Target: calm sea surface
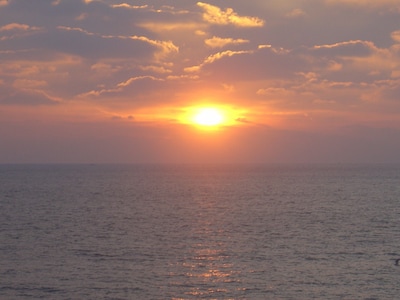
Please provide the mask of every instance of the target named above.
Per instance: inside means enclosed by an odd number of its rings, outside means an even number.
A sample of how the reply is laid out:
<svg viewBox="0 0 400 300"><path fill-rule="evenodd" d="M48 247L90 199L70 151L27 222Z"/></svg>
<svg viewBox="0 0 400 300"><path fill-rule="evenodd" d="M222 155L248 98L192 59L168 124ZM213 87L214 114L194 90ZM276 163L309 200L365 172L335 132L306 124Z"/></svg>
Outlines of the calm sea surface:
<svg viewBox="0 0 400 300"><path fill-rule="evenodd" d="M254 299L400 299L400 266L394 266L394 260L400 257L400 165L394 165L190 165L0 165L0 299Z"/></svg>

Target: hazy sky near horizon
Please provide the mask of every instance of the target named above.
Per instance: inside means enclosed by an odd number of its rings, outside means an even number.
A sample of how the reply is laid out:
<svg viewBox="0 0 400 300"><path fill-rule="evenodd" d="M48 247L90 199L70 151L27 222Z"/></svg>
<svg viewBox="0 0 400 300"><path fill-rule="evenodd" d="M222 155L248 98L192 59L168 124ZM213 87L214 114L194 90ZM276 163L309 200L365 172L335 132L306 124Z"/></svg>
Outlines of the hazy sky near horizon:
<svg viewBox="0 0 400 300"><path fill-rule="evenodd" d="M176 0L133 1L129 0L0 0L0 163L87 162L91 163L138 162L400 162L400 0L212 0L208 1ZM217 107L226 113L226 122L211 131L193 125L189 117L194 108L203 106Z"/></svg>

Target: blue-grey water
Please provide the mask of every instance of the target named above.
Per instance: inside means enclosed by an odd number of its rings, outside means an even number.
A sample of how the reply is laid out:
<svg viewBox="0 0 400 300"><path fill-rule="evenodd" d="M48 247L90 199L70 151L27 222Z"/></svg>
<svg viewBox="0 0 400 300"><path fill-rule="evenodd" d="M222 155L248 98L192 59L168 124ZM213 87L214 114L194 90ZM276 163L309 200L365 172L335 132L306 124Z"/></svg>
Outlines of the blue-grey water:
<svg viewBox="0 0 400 300"><path fill-rule="evenodd" d="M400 266L394 266L395 259L400 258L400 165L351 165L59 165L0 165L0 299L284 299L400 299Z"/></svg>

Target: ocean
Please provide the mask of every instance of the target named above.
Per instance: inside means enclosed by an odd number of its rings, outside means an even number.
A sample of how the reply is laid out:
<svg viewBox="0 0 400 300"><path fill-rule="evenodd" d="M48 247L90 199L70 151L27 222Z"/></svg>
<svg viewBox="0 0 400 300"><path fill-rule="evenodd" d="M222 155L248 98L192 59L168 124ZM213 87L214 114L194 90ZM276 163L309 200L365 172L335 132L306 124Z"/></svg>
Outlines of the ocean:
<svg viewBox="0 0 400 300"><path fill-rule="evenodd" d="M215 165L0 165L0 299L276 299L400 299L400 266L395 266L395 260L400 257L400 165L317 164Z"/></svg>

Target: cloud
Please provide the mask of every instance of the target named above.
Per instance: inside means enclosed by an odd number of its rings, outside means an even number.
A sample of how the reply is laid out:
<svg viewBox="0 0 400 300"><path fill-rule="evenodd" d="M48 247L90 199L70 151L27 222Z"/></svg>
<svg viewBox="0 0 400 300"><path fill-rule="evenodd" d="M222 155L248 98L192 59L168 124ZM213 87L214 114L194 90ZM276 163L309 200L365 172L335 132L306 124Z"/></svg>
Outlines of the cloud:
<svg viewBox="0 0 400 300"><path fill-rule="evenodd" d="M169 69L168 69L163 66L160 66L150 65L148 66L139 66L140 69L144 71L148 71L154 73L163 74L170 73L173 71Z"/></svg>
<svg viewBox="0 0 400 300"><path fill-rule="evenodd" d="M372 7L372 8L376 7L387 6L398 6L400 1L396 0L378 0L380 1L372 0L324 0L329 4L342 4L360 6Z"/></svg>
<svg viewBox="0 0 400 300"><path fill-rule="evenodd" d="M47 82L43 80L25 79L18 79L14 81L13 86L17 88L24 89L29 89L33 90L40 89L47 86Z"/></svg>
<svg viewBox="0 0 400 300"><path fill-rule="evenodd" d="M76 27L57 26L57 29L37 32L28 36L18 36L18 38L4 40L0 42L1 48L16 51L31 48L42 49L48 53L67 53L88 58L99 58L116 57L121 58L126 57L135 57L139 59L150 57L152 53L157 59L161 59L170 54L178 52L178 47L169 41L154 40L144 36L139 36L133 35L129 36L121 35L103 35L95 33Z"/></svg>
<svg viewBox="0 0 400 300"><path fill-rule="evenodd" d="M294 96L295 94L294 90L286 89L288 88L278 87L269 87L267 88L262 88L257 91L257 95L259 95L264 96L270 100L268 101L280 100L286 98L290 98Z"/></svg>
<svg viewBox="0 0 400 300"><path fill-rule="evenodd" d="M299 57L303 57L309 60L309 68L319 72L323 76L329 79L338 81L371 82L375 80L387 78L392 71L399 67L400 62L400 58L396 53L395 47L385 48L379 48L372 41L354 40L330 44L317 45L312 47L301 47L293 50L293 54Z"/></svg>
<svg viewBox="0 0 400 300"><path fill-rule="evenodd" d="M208 81L222 82L235 86L235 95L242 93L251 99L258 98L281 110L300 109L313 110L317 108L345 110L357 106L363 106L366 111L372 108L363 104L366 95L371 95L373 99L388 98L384 91L397 90L393 86L381 85L379 94L374 94L370 92L377 89L378 82L396 76L395 70L400 68L400 56L389 49L379 48L371 41L351 40L332 44L324 44L311 47L300 47L293 49L286 49L278 48L268 45L260 45L256 50L236 51L229 50L215 53L205 58L202 63L185 69L186 72L194 72ZM251 106L251 100L246 104ZM264 87L260 83L264 82Z"/></svg>
<svg viewBox="0 0 400 300"><path fill-rule="evenodd" d="M217 2L219 6L206 3L180 0L174 2L174 6L163 5L159 1L151 0L144 5L130 1L85 1L75 0L41 1L35 4L28 0L10 1L0 9L2 24L0 31L3 37L12 37L0 41L1 77L3 85L9 85L15 93L24 88L72 101L76 99L93 103L92 99L99 99L98 104L134 102L147 100L150 106L156 103L171 103L198 89L205 93L229 93L223 86L235 87L229 96L233 98L250 99L248 103L271 97L283 99L289 103L297 95L299 103L332 104L335 98L323 92L323 88L336 93L346 100L354 96L357 89L363 93L367 90L362 85L370 87L378 81L398 78L400 61L398 24L390 20L382 25L375 21L383 18L377 14L365 19L366 12L362 11L356 18L357 28L344 21L353 11L339 7L327 6L325 2L311 4L303 1L289 4L285 2L260 2L253 5L237 2L230 2L233 8L221 8L222 2ZM326 22L318 23L333 11L335 18L343 14L342 18L334 28ZM307 16L307 22L300 22L296 18ZM264 20L268 20L268 30L260 28L266 24ZM364 28L371 29L373 24L377 31L359 29ZM381 39L382 32L386 33L386 40ZM346 39L348 33L355 37ZM381 90L390 88L382 85ZM348 4L352 1L338 1ZM365 5L373 5L366 0Z"/></svg>
<svg viewBox="0 0 400 300"><path fill-rule="evenodd" d="M151 76L139 76L137 77L133 77L129 79L119 83L115 86L110 88L104 88L97 90L93 90L82 94L77 97L83 98L90 97L108 97L116 95L123 95L129 92L129 96L133 96L132 91L133 91L135 95L142 94L150 91L148 89L156 82L162 82L162 79Z"/></svg>
<svg viewBox="0 0 400 300"><path fill-rule="evenodd" d="M42 28L34 26L30 26L26 24L16 23L11 23L0 27L0 33L3 35L0 37L0 41L10 39L14 39L23 37L32 34L41 30L42 30Z"/></svg>
<svg viewBox="0 0 400 300"><path fill-rule="evenodd" d="M290 12L286 14L286 17L289 18L298 18L303 17L307 15L303 9L297 8L290 11Z"/></svg>
<svg viewBox="0 0 400 300"><path fill-rule="evenodd" d="M213 5L202 2L197 2L197 5L204 10L203 17L204 20L212 24L222 25L226 25L230 24L239 27L260 27L264 26L265 21L257 17L240 16L231 8L227 8L225 11L218 7Z"/></svg>
<svg viewBox="0 0 400 300"><path fill-rule="evenodd" d="M148 37L140 36L131 36L130 38L134 40L138 40L146 42L156 47L160 50L162 50L157 53L157 57L160 58L164 57L172 53L176 53L180 50L179 49L173 42L169 41L162 41L149 39Z"/></svg>
<svg viewBox="0 0 400 300"><path fill-rule="evenodd" d="M229 50L216 53L209 56L199 65L184 69L188 72L198 72L202 71L203 76L208 76L215 79L220 78L231 81L240 81L263 80L274 77L279 78L292 78L298 72L303 70L310 64L300 55L296 56L296 52L264 45L252 50L247 50L235 51Z"/></svg>
<svg viewBox="0 0 400 300"><path fill-rule="evenodd" d="M136 5L132 5L125 3L122 3L118 4L112 4L111 7L116 8L120 8L137 9L146 9L150 6L146 5L139 5L141 6Z"/></svg>
<svg viewBox="0 0 400 300"><path fill-rule="evenodd" d="M172 22L158 21L147 21L137 24L141 27L160 34L167 32L178 31L188 31L186 30L192 31L199 30L202 26L201 24L194 22L189 22L181 21L183 22L176 21Z"/></svg>
<svg viewBox="0 0 400 300"><path fill-rule="evenodd" d="M240 39L226 38L222 38L214 36L214 37L205 40L205 44L210 47L213 48L222 48L228 45L237 45L247 43L251 42L250 41L245 39Z"/></svg>
<svg viewBox="0 0 400 300"><path fill-rule="evenodd" d="M331 74L337 78L341 77L356 82L373 82L377 80L383 80L389 78L392 73L400 67L400 56L396 52L395 48L379 48L371 42L366 42L361 45L357 56L357 51L351 48L345 49L336 49L337 52L332 53L331 57L336 57L340 64L341 65L340 70L334 70L337 71Z"/></svg>
<svg viewBox="0 0 400 300"><path fill-rule="evenodd" d="M322 55L348 56L366 56L371 54L377 49L373 42L367 41L357 40L348 41L332 44L322 45L318 45L313 47L317 54Z"/></svg>
<svg viewBox="0 0 400 300"><path fill-rule="evenodd" d="M32 27L26 24L12 23L5 25L1 27L0 28L0 32L9 31L23 31L34 30L38 30L41 28L37 27Z"/></svg>
<svg viewBox="0 0 400 300"><path fill-rule="evenodd" d="M4 94L0 96L0 103L4 105L8 105L19 106L21 105L26 106L49 105L54 105L60 103L60 101L51 97L45 93L27 89L25 90L20 90L15 92Z"/></svg>
<svg viewBox="0 0 400 300"><path fill-rule="evenodd" d="M230 57L243 54L250 53L249 51L234 51L228 50L226 51L220 52L212 55L206 58L204 62L204 64L211 64L218 60L219 60L225 57Z"/></svg>
<svg viewBox="0 0 400 300"><path fill-rule="evenodd" d="M188 72L195 72L200 71L201 68L208 64L212 64L217 61L224 58L225 57L230 57L243 54L248 53L248 51L238 51L226 50L228 51L219 52L209 56L199 65L185 68L185 71Z"/></svg>
<svg viewBox="0 0 400 300"><path fill-rule="evenodd" d="M140 21L151 18L157 14L151 7L134 9L125 7L113 8L109 1L90 1L77 0L43 1L11 0L9 5L1 9L1 17L2 23L21 23L33 25L51 30L58 26L62 26L74 28L83 28L87 31L102 35L129 35L133 32L138 36L147 36L150 38L147 31L137 25ZM159 17L166 13L158 13Z"/></svg>
<svg viewBox="0 0 400 300"><path fill-rule="evenodd" d="M102 35L89 32L80 28L75 28L60 26L57 28L61 30L71 31L75 31L83 34L84 35L97 37L102 39L106 42L108 40L118 40L121 42L123 42L131 40L136 41L140 41L153 46L159 49L161 51L157 55L160 57L167 55L174 52L178 52L178 47L174 45L172 41L167 41L153 40L147 37L143 36L138 36L134 35L130 36L125 36L117 35L119 36L107 35ZM118 48L118 44L114 43L115 50L119 49Z"/></svg>
<svg viewBox="0 0 400 300"><path fill-rule="evenodd" d="M391 34L392 39L396 42L399 43L400 43L400 30L396 30L398 31L393 31Z"/></svg>

